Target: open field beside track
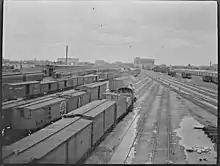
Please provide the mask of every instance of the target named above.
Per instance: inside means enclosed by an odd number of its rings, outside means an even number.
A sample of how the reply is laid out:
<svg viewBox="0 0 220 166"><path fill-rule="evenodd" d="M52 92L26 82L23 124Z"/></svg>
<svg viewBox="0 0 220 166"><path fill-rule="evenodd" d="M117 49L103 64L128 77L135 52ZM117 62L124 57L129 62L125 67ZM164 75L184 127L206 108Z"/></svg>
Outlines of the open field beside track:
<svg viewBox="0 0 220 166"><path fill-rule="evenodd" d="M177 89L177 83L179 86L183 84L173 81L169 76L149 71L144 71L144 73L148 75L144 80L135 85L137 100L134 107L133 112L129 113L98 146L93 151L84 162L86 164L105 164L109 163L116 164L121 164L125 163L130 164L163 164L167 163L186 164L215 164L217 161L216 143L212 143L211 140L202 130L194 129L194 127L201 127L206 125L217 126L217 114L215 114L215 107L217 102L215 94L204 96L203 97L205 89L198 86L194 86L189 88L195 95L195 101L192 101L193 96L189 96L189 92L184 91L188 88ZM187 149L194 146L211 148L210 153L194 152L187 152ZM162 79L157 80L158 76ZM166 81L169 81L169 85ZM201 103L200 99L203 99ZM205 158L207 160L201 160ZM208 102L209 100L213 102Z"/></svg>

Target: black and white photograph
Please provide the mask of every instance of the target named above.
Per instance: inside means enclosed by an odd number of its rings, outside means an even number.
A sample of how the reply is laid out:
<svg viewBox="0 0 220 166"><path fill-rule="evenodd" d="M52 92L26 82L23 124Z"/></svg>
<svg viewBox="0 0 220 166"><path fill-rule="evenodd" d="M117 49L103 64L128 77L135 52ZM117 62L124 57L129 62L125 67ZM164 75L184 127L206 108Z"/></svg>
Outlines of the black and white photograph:
<svg viewBox="0 0 220 166"><path fill-rule="evenodd" d="M2 150L1 155L1 164L138 164L216 164L220 162L217 151L218 137L218 15L218 1L139 0L2 0L2 80L2 97L1 126L2 134L0 142Z"/></svg>

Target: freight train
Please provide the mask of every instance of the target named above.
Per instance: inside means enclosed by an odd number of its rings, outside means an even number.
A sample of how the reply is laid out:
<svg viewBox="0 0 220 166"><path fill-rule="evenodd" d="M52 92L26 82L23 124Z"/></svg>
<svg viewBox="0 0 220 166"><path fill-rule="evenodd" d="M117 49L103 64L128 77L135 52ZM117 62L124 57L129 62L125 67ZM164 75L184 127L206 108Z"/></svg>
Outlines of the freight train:
<svg viewBox="0 0 220 166"><path fill-rule="evenodd" d="M185 73L184 76L186 75L190 75L201 76L203 80L203 81L207 82L211 82L217 84L218 84L218 72L214 71L203 70L199 70L183 69L175 69L175 71L181 73Z"/></svg>
<svg viewBox="0 0 220 166"><path fill-rule="evenodd" d="M47 94L54 93L58 91L60 91L77 87L77 86L89 83L91 83L99 81L99 78L103 80L108 80L110 76L108 73L104 73L101 75L95 75L77 76L69 77L58 79L43 81L29 81L5 84L2 90L2 93L3 101L5 101L20 98L30 98L39 96Z"/></svg>
<svg viewBox="0 0 220 166"><path fill-rule="evenodd" d="M67 106L67 112L71 109L80 107L81 106L96 99L100 98L100 95L107 89L102 86L106 82L102 82L114 76L109 75L106 73L101 73L97 79L97 75L80 76L76 77L67 78L62 80L53 81L41 82L40 87L36 92L40 92L43 94L50 92L58 91L61 89L68 90L63 92L59 97L56 95L61 93L52 94L45 96L27 100L18 100L14 102L11 101L3 103L2 110L3 108L3 125L5 129L5 136L13 134L16 135L12 137L17 137L19 138L43 127L52 121L57 120L61 116L55 111L53 114L51 110L60 108L62 107L64 111ZM78 90L83 90L89 93L81 92L76 92L73 88L77 89L75 88L78 87ZM64 98L70 101L65 104L61 104ZM73 101L73 98L80 100L78 104ZM55 109L47 104L49 103L51 105L57 105ZM34 92L34 88L29 86L29 89L32 89ZM58 106L59 104L65 106ZM5 142L12 142L10 140ZM26 83L21 85L27 85ZM16 95L15 91L13 95ZM32 106L36 104L38 106ZM23 92L27 92L26 90ZM32 116L32 112L34 113ZM33 117L34 119L30 118Z"/></svg>
<svg viewBox="0 0 220 166"><path fill-rule="evenodd" d="M4 84L3 88L2 89L2 93L3 101L11 100L19 98L30 98L40 96L45 94L49 94L68 89L74 88L80 85L100 81L104 81L115 77L120 76L120 73L115 71L115 72L109 71L111 72L106 73L98 72L98 74L96 69L96 71L82 71L76 76L72 73L63 73L62 78L44 81L29 81L10 83ZM97 73L97 74L98 75L90 74L88 73L94 73L94 72ZM85 74L89 74L90 75L85 75ZM69 77L64 77L64 76L68 76ZM79 75L80 73L81 75L80 77Z"/></svg>
<svg viewBox="0 0 220 166"><path fill-rule="evenodd" d="M133 90L125 88L119 89L120 93L105 93L102 100L96 100L81 107L64 115L64 118L38 131L31 135L26 137L19 141L11 145L4 148L3 153L3 164L10 164L14 163L18 164L38 163L45 164L80 164L89 154L100 142L109 132L128 112L133 105Z"/></svg>
<svg viewBox="0 0 220 166"><path fill-rule="evenodd" d="M3 115L7 124L4 125L6 125L10 124L11 110L16 106L18 106L22 104L27 103L33 102L41 98L43 99L45 98L41 96L48 95L67 90L77 88L77 87L82 85L99 81L99 82L107 80L111 77L114 77L109 73L103 73L98 77L98 79L96 75L83 76L78 76L72 77L56 80L37 82L39 81L26 82L18 83L11 84L11 88L9 83L8 88L9 89L3 89L3 98L9 98L7 99L14 98L22 98L13 101L9 101L2 103L2 105ZM30 99L29 97L31 96L37 97L39 98Z"/></svg>
<svg viewBox="0 0 220 166"><path fill-rule="evenodd" d="M67 113L72 110L76 109L94 100L101 99L101 95L106 92L106 82L98 82L96 83L92 83L83 85L77 88L80 90L76 90L72 89L59 93L39 98L34 101L29 102L18 105L13 108L12 107L12 111L8 110L4 110L4 112L9 111L11 112L10 116L3 119L4 126L10 126L10 128L5 127L4 134L5 144L9 144L40 129L53 122L61 118L62 115ZM6 124L9 122L10 120L10 124Z"/></svg>

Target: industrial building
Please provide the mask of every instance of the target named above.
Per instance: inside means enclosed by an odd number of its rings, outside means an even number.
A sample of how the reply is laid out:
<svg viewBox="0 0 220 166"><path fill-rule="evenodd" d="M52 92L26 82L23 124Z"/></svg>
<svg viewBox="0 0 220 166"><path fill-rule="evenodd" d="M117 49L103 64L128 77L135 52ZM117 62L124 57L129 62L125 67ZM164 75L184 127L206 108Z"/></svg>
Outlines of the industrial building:
<svg viewBox="0 0 220 166"><path fill-rule="evenodd" d="M148 59L137 57L134 59L134 63L135 67L138 67L144 69L142 68L147 69L152 69L155 65L155 60L153 59Z"/></svg>

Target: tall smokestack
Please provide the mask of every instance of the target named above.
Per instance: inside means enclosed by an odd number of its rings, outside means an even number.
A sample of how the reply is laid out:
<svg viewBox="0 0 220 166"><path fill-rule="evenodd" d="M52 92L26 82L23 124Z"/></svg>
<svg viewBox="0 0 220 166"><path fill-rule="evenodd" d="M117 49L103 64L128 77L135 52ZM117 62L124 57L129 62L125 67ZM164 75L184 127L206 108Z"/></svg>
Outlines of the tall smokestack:
<svg viewBox="0 0 220 166"><path fill-rule="evenodd" d="M67 62L68 58L68 45L66 45L66 66L67 64L68 60Z"/></svg>

